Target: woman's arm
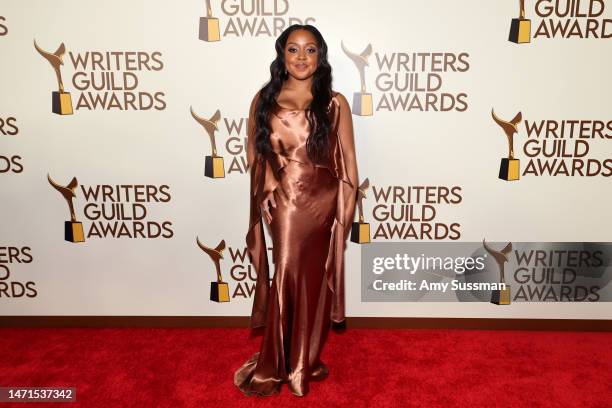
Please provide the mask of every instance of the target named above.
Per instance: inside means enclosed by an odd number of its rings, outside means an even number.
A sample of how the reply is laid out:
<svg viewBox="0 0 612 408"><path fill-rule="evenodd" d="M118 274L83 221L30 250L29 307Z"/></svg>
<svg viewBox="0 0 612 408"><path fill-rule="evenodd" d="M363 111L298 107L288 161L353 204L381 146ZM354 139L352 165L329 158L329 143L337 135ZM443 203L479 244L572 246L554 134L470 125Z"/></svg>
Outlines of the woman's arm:
<svg viewBox="0 0 612 408"><path fill-rule="evenodd" d="M250 106L247 130L247 162L249 167L249 171L252 171L252 166L255 160L259 160L259 154L256 150L255 144L256 118L256 109L259 96L259 92L257 92L252 101ZM276 208L276 203L272 194L278 183L270 165L268 160L264 160L265 170L264 190L263 193L264 198L261 204L266 220L270 223L272 219L271 215L269 212L269 204Z"/></svg>
<svg viewBox="0 0 612 408"><path fill-rule="evenodd" d="M353 188L347 188L349 195L346 199L345 218L343 221L345 227L344 236L345 241L351 229L352 223L354 219L354 213L356 201L356 193L359 183L354 138L352 118L350 107L345 97L341 93L337 93L337 98L339 102L339 114L338 133L342 148L342 151L346 167L347 175L353 185Z"/></svg>
<svg viewBox="0 0 612 408"><path fill-rule="evenodd" d="M257 158L257 154L255 146L256 115L255 114L257 104L259 96L259 90L253 98L250 107L249 111L249 115L247 123L247 161L249 169L252 169L253 162Z"/></svg>

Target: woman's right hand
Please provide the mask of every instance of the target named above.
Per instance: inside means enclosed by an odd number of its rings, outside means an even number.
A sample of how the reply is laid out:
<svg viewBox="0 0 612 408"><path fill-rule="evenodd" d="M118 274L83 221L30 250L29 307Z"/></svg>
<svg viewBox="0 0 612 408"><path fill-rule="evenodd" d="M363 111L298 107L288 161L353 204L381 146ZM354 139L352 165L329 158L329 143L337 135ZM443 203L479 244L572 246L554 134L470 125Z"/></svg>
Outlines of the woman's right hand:
<svg viewBox="0 0 612 408"><path fill-rule="evenodd" d="M274 191L275 190L271 191L266 195L262 201L261 208L266 219L269 225L272 221L272 217L269 210L269 206L272 205L273 208L276 208L276 204L274 196Z"/></svg>

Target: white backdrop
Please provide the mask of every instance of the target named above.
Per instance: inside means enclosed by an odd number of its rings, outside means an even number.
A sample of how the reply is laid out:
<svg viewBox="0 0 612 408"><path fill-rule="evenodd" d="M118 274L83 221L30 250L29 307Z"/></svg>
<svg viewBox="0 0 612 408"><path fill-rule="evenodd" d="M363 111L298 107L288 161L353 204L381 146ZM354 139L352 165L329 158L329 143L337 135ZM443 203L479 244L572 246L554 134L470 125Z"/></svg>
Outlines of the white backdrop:
<svg viewBox="0 0 612 408"><path fill-rule="evenodd" d="M252 96L268 78L277 32L267 36L266 28L287 26L292 19L314 23L327 41L335 88L351 101L360 84L357 68L341 49L341 40L350 51L360 52L370 43L374 51L365 70L366 89L374 95L373 116L353 116L360 179L368 177L374 189L396 186L460 186L462 199L458 205L436 205L437 222L460 225L459 241L505 241L570 242L610 241L610 176L522 175L520 180L510 182L497 179L499 160L508 153L504 134L491 117L491 109L507 121L521 110L523 119L513 145L523 172L529 160L523 148L528 136L524 123L575 121L612 121L609 101L611 52L609 38L579 38L575 30L572 38L534 36L540 24L598 25L600 34L612 33L612 2L605 0L601 15L586 17L541 16L550 2L527 1L526 14L532 25L530 44L508 42L511 19L518 17L518 1L299 1L295 0L257 1L212 0L212 15L220 21L221 41L211 43L198 39L199 19L206 15L205 2L193 0L179 2L143 1L90 3L4 0L0 8L0 52L2 63L0 110L0 284L0 315L93 315L250 316L255 274L250 270L244 241L248 219L248 176L243 166L247 110ZM346 308L348 316L498 317L611 319L609 303L514 303L507 308L485 303L366 303L360 297L360 246L349 242L346 254ZM441 71L442 87L432 94L464 95L464 111L385 109L381 101L401 97L427 99L426 92L385 91L385 78L398 76L398 85L417 72L422 82L433 67L411 71L382 68L380 62L404 54L425 53L430 64L433 52L451 60L463 54L465 72ZM92 236L96 228L123 227L133 232L133 220L95 220L96 210L111 211L114 198L128 217L135 197L86 197L83 191L106 186L167 191L166 202L147 201L145 223L164 224L166 237ZM219 154L224 157L226 177L218 179L204 178L204 156L212 153L207 134L190 116L189 108L209 119L218 108L222 116L216 136ZM51 92L58 90L53 68L35 49L32 41L51 53L63 42L66 48L61 69L65 90L71 94L74 115L58 115L51 112ZM85 225L85 243L65 242L63 228L69 214L65 199L47 182L47 173L64 186L75 176L79 183L74 200L77 219ZM224 238L228 247L221 262L223 279L230 284L231 302L218 303L209 300L210 283L216 276L213 262L196 246L196 237L213 248ZM605 136L589 139L589 157L611 171L612 141ZM85 78L99 82L113 74L118 89L125 71L139 82L135 90L91 88ZM375 196L370 188L363 209L374 234L381 222L374 216ZM144 107L107 107L114 96L121 106L128 92L145 99ZM81 105L96 98L109 98L92 110ZM106 67L91 65L92 53L99 53ZM260 5L259 14L278 11L280 15L251 14L252 3ZM250 25L261 33L235 33ZM88 57L86 67L74 63ZM576 140L566 133L568 146ZM151 95L154 107L146 109ZM611 126L603 134L612 135Z"/></svg>

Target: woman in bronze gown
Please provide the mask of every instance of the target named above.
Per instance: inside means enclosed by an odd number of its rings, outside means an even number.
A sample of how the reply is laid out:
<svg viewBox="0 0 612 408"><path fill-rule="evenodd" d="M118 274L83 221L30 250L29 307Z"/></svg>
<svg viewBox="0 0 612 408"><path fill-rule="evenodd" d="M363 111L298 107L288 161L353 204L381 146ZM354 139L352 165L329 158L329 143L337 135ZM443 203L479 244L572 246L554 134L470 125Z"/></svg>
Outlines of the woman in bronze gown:
<svg viewBox="0 0 612 408"><path fill-rule="evenodd" d="M292 25L276 39L276 58L270 66L271 79L254 97L251 105L248 124L247 158L251 174L250 219L246 241L250 260L257 272L257 276L251 320L251 328L265 327L260 351L255 353L235 372L234 382L244 394L270 395L280 392L281 383L286 383L293 394L300 396L307 394L310 380L326 378L329 370L319 358L332 321L339 324L345 320L344 289L344 249L354 215L356 192L358 183L351 112L345 96L332 90L331 67L327 60L327 46L319 31L311 25ZM273 243L274 275L270 286L269 269L263 222L265 218Z"/></svg>

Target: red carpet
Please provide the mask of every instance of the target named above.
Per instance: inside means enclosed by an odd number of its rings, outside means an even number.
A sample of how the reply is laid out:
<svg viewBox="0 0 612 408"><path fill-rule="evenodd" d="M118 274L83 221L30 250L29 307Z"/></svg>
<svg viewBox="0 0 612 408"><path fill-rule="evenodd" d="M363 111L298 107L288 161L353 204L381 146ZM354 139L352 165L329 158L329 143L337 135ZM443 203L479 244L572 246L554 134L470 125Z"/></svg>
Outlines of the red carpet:
<svg viewBox="0 0 612 408"><path fill-rule="evenodd" d="M309 395L301 398L293 396L284 385L281 394L273 397L245 397L232 383L233 372L259 347L261 336L249 338L249 329L0 329L0 386L77 386L77 403L0 403L0 408L10 406L61 407L184 407L283 406L333 407L338 406L365 407L612 407L612 333L584 332L481 331L467 330L348 329L345 333L331 332L321 359L329 366L329 377L321 382L311 382Z"/></svg>

